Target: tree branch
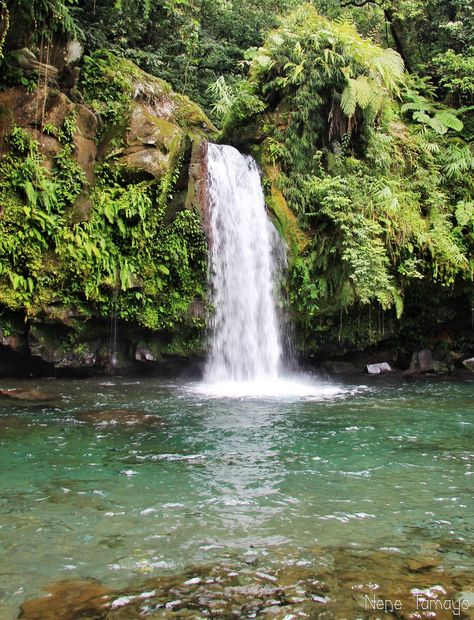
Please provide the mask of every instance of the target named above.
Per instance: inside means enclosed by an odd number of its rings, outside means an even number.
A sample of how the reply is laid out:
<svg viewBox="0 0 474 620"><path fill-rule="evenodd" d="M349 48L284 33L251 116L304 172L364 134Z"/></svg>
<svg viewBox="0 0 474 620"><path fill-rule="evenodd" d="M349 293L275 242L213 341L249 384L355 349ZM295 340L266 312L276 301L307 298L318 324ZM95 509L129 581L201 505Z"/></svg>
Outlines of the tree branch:
<svg viewBox="0 0 474 620"><path fill-rule="evenodd" d="M375 0L348 0L340 3L341 8L344 8L349 6L358 7L356 8L362 7L368 4L374 4L378 5L379 3Z"/></svg>

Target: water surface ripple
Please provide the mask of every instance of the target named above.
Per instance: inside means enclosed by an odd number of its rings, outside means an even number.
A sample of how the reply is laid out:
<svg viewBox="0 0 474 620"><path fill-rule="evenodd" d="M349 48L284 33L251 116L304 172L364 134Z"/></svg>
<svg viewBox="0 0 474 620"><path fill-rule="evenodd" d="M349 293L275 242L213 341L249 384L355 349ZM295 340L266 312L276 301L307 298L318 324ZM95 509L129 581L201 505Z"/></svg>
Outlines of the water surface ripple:
<svg viewBox="0 0 474 620"><path fill-rule="evenodd" d="M459 383L382 384L341 386L338 393L323 399L226 398L197 392L194 386L150 380L116 380L50 381L34 385L59 395L53 404L27 405L4 399L0 403L0 505L1 593L11 618L20 601L39 593L43 585L65 578L96 578L109 586L123 586L145 575L175 573L190 565L243 558L250 549L284 559L287 548L304 556L315 545L409 553L441 548L445 565L473 572L474 508L474 433L473 382ZM118 410L101 421L95 411ZM138 412L127 423L120 410Z"/></svg>

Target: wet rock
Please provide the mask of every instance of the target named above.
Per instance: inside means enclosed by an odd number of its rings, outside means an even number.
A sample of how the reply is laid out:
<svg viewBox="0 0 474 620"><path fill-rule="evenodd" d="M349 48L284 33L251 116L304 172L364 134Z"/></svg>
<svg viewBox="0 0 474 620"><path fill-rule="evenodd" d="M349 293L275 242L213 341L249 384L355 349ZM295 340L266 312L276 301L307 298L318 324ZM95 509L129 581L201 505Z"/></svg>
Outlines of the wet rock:
<svg viewBox="0 0 474 620"><path fill-rule="evenodd" d="M130 425L133 426L139 425L150 426L162 426L165 422L160 416L132 410L112 409L106 410L94 410L81 412L74 415L76 419L82 422L107 426L123 425L126 426Z"/></svg>
<svg viewBox="0 0 474 620"><path fill-rule="evenodd" d="M425 572L439 565L441 559L433 557L415 557L417 558L410 559L407 564L409 571L414 572Z"/></svg>
<svg viewBox="0 0 474 620"><path fill-rule="evenodd" d="M27 48L23 48L12 52L12 56L19 67L24 71L27 76L37 72L43 79L47 79L50 83L56 83L58 75L58 70L55 66L48 64L39 61L35 54Z"/></svg>
<svg viewBox="0 0 474 620"><path fill-rule="evenodd" d="M196 208L200 214L203 228L209 243L211 242L210 235L210 217L207 193L207 177L208 161L207 148L208 144L206 140L195 141L192 147L189 169L188 187L186 198L186 208Z"/></svg>
<svg viewBox="0 0 474 620"><path fill-rule="evenodd" d="M155 363L161 359L161 345L158 340L149 339L140 341L135 345L134 359L139 362L151 363Z"/></svg>
<svg viewBox="0 0 474 620"><path fill-rule="evenodd" d="M407 372L409 374L415 374L431 372L438 372L448 370L444 363L434 359L430 349L424 349L417 352L413 353L410 366Z"/></svg>
<svg viewBox="0 0 474 620"><path fill-rule="evenodd" d="M350 362L337 360L328 360L322 364L322 368L326 371L331 374L352 374L361 372L363 368L356 364Z"/></svg>
<svg viewBox="0 0 474 620"><path fill-rule="evenodd" d="M249 565L256 565L258 562L258 556L255 552L251 551L247 551L244 555L243 558L244 562Z"/></svg>
<svg viewBox="0 0 474 620"><path fill-rule="evenodd" d="M72 620L76 618L98 618L107 609L111 591L103 586L99 582L92 580L66 580L57 583L47 588L48 596L34 599L24 602L21 606L21 611L18 618L22 620Z"/></svg>
<svg viewBox="0 0 474 620"><path fill-rule="evenodd" d="M448 573L437 564L438 556L408 558L381 551L371 553L343 548L329 548L322 551L311 565L268 567L263 571L256 571L245 565L220 565L195 567L180 575L159 577L146 580L141 587L135 587L130 591L119 590L90 597L77 597L76 581L68 605L69 616L62 615L64 606L62 600L58 605L58 616L22 616L31 620L55 618L73 620L81 618L100 618L104 620L137 620L148 617L159 618L218 618L232 620L242 618L278 619L317 618L339 619L366 618L403 618L407 620L434 618L441 620L453 619L452 607L461 593L468 602L473 598L467 575ZM30 603L46 605L47 599L37 599L22 606L27 610ZM261 575L277 576L277 583L265 581ZM407 570L407 562L412 562L416 570ZM56 584L50 591L60 588L62 584ZM98 609L91 605L91 601L100 605ZM41 612L48 612L50 608L42 607Z"/></svg>
<svg viewBox="0 0 474 620"><path fill-rule="evenodd" d="M46 392L36 389L26 389L16 388L14 389L4 389L0 390L0 395L7 397L11 399L22 401L35 402L49 402L57 399L57 396L54 394Z"/></svg>
<svg viewBox="0 0 474 620"><path fill-rule="evenodd" d="M98 350L101 344L101 341L86 341L73 345L70 340L70 332L64 327L57 325L32 324L28 333L28 345L32 356L37 357L46 362L53 364L58 368L89 368L94 366L97 361Z"/></svg>
<svg viewBox="0 0 474 620"><path fill-rule="evenodd" d="M388 373L392 372L392 369L390 365L386 362L381 362L383 363L369 364L367 366L367 372L372 375L376 375Z"/></svg>
<svg viewBox="0 0 474 620"><path fill-rule="evenodd" d="M474 356L463 361L463 365L469 370L473 372L474 372Z"/></svg>
<svg viewBox="0 0 474 620"><path fill-rule="evenodd" d="M18 351L22 350L25 346L25 340L23 336L18 334L6 334L4 330L0 328L0 343L2 346L10 348L13 351Z"/></svg>
<svg viewBox="0 0 474 620"><path fill-rule="evenodd" d="M33 424L29 415L23 415L23 413L20 415L0 415L0 433L4 433L6 431L23 431L29 427Z"/></svg>

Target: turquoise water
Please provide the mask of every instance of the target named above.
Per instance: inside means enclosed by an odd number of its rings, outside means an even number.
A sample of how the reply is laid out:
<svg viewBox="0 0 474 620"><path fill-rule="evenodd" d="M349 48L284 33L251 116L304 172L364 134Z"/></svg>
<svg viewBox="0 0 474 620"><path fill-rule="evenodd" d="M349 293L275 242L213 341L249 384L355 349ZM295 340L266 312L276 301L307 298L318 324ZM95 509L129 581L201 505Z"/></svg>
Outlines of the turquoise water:
<svg viewBox="0 0 474 620"><path fill-rule="evenodd" d="M29 382L21 385L52 391L59 397L51 404L28 404L2 399L0 403L0 598L4 600L5 618L15 618L22 600L39 595L42 587L60 579L96 578L107 585L121 587L148 576L175 573L190 565L243 558L251 551L278 563L290 556L304 558L315 545L348 547L411 554L441 549L444 565L474 573L474 382L455 383L446 381L409 383L374 381L367 385L344 385L339 394L297 399L217 398L195 391L193 384L115 378L111 379ZM115 423L100 424L82 412L117 408L152 414L141 423ZM0 388L13 387L13 383L2 380Z"/></svg>

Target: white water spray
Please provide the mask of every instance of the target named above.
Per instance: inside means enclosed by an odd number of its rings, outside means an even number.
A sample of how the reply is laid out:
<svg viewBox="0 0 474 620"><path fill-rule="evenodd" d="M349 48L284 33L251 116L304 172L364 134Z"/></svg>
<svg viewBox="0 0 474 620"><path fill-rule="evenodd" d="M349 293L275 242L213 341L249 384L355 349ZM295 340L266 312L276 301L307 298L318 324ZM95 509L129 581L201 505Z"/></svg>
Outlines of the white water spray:
<svg viewBox="0 0 474 620"><path fill-rule="evenodd" d="M251 157L242 155L233 147L210 144L208 150L208 192L210 219L210 275L212 287L212 300L215 310L212 325L213 332L210 353L205 373L205 379L212 382L274 379L278 377L282 361L282 347L274 296L275 274L275 262L284 251L284 247L267 215L257 165Z"/></svg>
<svg viewBox="0 0 474 620"><path fill-rule="evenodd" d="M240 154L234 147L208 144L208 195L210 247L209 271L214 312L211 324L212 336L203 384L197 387L198 392L220 397L323 398L332 396L341 391L337 387L314 382L308 377L282 377L283 356L281 332L275 300L275 287L280 265L286 262L284 245L267 215L258 168L253 158Z"/></svg>

